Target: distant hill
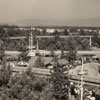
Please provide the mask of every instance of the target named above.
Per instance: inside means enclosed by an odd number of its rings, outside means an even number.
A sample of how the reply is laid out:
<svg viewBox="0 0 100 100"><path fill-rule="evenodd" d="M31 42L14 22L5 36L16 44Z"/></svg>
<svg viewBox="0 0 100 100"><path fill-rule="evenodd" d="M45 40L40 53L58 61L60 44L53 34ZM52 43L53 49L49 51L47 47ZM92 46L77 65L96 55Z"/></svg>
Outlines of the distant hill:
<svg viewBox="0 0 100 100"><path fill-rule="evenodd" d="M29 26L28 25L32 26L30 25L35 26L96 26L100 27L100 18L90 18L92 19L88 19L74 20L61 20L47 19L31 19L23 20L11 23L9 24L23 25L27 26L25 25Z"/></svg>

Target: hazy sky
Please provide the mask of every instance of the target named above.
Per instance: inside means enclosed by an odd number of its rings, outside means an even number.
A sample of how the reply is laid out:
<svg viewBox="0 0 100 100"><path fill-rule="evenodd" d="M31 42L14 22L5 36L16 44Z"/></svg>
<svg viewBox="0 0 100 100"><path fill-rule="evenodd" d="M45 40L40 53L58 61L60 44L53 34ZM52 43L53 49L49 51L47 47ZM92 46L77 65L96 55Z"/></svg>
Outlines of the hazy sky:
<svg viewBox="0 0 100 100"><path fill-rule="evenodd" d="M62 20L65 19L63 20L67 19L65 20L72 19L80 19L89 18L100 17L100 0L0 0L0 22L5 22L16 21L26 19L33 19L37 18L42 19L40 18L45 19L60 19Z"/></svg>

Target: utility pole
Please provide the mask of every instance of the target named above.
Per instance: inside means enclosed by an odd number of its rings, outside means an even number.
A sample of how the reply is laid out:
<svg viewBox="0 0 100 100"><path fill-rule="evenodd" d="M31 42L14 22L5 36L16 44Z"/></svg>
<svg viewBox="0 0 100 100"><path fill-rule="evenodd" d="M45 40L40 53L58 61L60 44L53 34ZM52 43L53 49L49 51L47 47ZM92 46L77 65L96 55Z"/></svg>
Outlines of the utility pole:
<svg viewBox="0 0 100 100"><path fill-rule="evenodd" d="M82 61L81 74L81 100L83 100L83 74L84 76L83 67L83 58L82 56Z"/></svg>
<svg viewBox="0 0 100 100"><path fill-rule="evenodd" d="M37 38L37 40L36 51L36 55L39 55L39 43L37 42L39 42Z"/></svg>
<svg viewBox="0 0 100 100"><path fill-rule="evenodd" d="M91 40L92 37L90 35L89 39L90 37L89 42L90 40L89 44L91 47L92 43L92 38Z"/></svg>

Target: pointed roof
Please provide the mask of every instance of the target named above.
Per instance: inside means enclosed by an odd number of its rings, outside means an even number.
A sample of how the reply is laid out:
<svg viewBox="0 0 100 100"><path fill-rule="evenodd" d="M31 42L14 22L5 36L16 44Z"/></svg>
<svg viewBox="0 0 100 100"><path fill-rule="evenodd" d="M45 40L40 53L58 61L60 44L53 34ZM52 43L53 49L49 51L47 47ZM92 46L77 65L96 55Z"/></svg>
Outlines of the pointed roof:
<svg viewBox="0 0 100 100"><path fill-rule="evenodd" d="M45 65L49 64L53 61L53 57L43 57L44 63Z"/></svg>

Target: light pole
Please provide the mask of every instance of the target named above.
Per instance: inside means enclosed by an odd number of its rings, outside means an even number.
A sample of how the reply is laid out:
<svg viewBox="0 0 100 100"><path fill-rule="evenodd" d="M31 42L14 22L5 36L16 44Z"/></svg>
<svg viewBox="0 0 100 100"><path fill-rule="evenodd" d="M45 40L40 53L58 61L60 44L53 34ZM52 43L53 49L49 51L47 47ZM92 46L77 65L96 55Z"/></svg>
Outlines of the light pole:
<svg viewBox="0 0 100 100"><path fill-rule="evenodd" d="M84 76L83 67L83 58L82 56L82 61L81 74L81 100L83 100L83 74Z"/></svg>

